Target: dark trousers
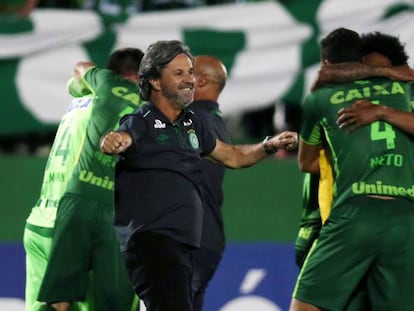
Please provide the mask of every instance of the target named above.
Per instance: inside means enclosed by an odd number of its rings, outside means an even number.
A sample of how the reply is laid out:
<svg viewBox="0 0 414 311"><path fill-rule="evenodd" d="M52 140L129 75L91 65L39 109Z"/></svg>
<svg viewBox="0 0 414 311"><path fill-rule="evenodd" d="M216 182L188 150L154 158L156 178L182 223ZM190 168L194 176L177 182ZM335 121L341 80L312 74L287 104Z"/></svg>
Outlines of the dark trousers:
<svg viewBox="0 0 414 311"><path fill-rule="evenodd" d="M203 311L204 299L207 287L215 272L221 260L223 252L218 250L213 250L205 248L201 248L194 251L192 255L193 263L193 276L192 280L193 298L193 305L194 311Z"/></svg>
<svg viewBox="0 0 414 311"><path fill-rule="evenodd" d="M179 242L164 235L150 232L144 232L132 236L125 254L125 258L126 266L130 280L137 294L143 301L148 311L193 311L192 300L191 282L192 276L191 251L191 247L185 244Z"/></svg>

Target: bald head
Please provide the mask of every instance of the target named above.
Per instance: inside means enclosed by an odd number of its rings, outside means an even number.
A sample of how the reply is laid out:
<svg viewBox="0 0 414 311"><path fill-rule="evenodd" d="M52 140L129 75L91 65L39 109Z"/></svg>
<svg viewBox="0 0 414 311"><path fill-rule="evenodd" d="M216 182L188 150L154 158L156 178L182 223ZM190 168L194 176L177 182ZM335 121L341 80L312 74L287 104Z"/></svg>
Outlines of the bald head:
<svg viewBox="0 0 414 311"><path fill-rule="evenodd" d="M226 83L227 77L227 71L225 65L217 58L213 56L203 55L194 57L194 74L196 81L196 85L194 97L194 100L210 100L217 101L220 94L224 87Z"/></svg>

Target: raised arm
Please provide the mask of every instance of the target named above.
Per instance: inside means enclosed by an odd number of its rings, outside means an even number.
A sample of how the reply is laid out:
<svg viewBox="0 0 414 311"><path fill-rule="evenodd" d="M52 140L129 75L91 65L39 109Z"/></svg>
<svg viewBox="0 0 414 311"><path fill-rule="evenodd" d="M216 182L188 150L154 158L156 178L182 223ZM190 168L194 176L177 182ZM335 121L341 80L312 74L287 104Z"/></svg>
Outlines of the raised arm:
<svg viewBox="0 0 414 311"><path fill-rule="evenodd" d="M73 70L73 78L77 80L81 80L85 72L90 68L96 66L94 63L90 62L78 62L75 66Z"/></svg>
<svg viewBox="0 0 414 311"><path fill-rule="evenodd" d="M89 89L86 85L82 79L83 76L87 69L95 66L95 64L91 62L78 62L75 66L73 70L72 76L68 81L66 85L66 87L70 95L75 98L80 97L87 95L92 94L92 90Z"/></svg>

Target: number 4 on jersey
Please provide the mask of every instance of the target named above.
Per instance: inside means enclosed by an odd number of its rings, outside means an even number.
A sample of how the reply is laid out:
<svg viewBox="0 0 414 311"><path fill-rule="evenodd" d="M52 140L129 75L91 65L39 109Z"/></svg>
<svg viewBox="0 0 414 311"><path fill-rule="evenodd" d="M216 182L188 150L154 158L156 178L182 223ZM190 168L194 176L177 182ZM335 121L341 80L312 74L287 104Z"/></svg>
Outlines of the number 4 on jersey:
<svg viewBox="0 0 414 311"><path fill-rule="evenodd" d="M394 149L395 147L395 142L396 134L392 126L389 124L385 122L381 121L376 121L371 124L371 139L372 141L381 140L385 140L386 142L387 149ZM380 104L378 103L380 102L376 101L372 103L375 104ZM382 130L381 128L381 124L383 128Z"/></svg>

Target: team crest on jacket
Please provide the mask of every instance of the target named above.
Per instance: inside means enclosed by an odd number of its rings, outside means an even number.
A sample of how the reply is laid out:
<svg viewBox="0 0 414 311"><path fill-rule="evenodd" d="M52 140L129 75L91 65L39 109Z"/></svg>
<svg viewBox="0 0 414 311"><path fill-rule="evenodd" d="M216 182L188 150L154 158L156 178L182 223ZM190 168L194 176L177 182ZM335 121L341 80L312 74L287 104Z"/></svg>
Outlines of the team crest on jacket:
<svg viewBox="0 0 414 311"><path fill-rule="evenodd" d="M190 143L193 148L194 149L198 149L199 147L199 141L197 135L193 132L189 132L189 139Z"/></svg>

